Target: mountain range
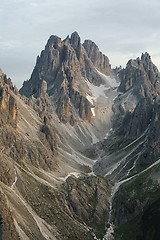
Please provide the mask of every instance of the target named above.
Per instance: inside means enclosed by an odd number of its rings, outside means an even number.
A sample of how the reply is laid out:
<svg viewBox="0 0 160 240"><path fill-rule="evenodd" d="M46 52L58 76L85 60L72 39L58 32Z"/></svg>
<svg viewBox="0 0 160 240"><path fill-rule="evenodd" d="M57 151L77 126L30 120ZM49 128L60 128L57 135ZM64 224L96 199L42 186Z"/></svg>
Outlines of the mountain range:
<svg viewBox="0 0 160 240"><path fill-rule="evenodd" d="M18 90L7 75L0 70L0 208L0 239L5 240L61 240L69 239L90 240L94 239L109 240L160 240L159 222L160 218L160 138L160 74L148 53L142 53L141 57L129 60L125 68L119 67L113 69L108 59L91 40L86 40L82 43L79 34L75 32L63 40L54 34L49 38L44 49L37 58L35 66L29 80L24 81L22 88Z"/></svg>

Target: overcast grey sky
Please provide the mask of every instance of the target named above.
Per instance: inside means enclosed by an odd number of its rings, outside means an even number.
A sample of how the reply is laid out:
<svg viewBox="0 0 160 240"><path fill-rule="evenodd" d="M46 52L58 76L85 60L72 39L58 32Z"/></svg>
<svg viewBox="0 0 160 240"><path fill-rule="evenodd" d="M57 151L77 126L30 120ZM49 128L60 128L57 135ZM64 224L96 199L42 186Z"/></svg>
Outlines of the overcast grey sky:
<svg viewBox="0 0 160 240"><path fill-rule="evenodd" d="M82 41L85 39L90 39L96 43L102 52L106 54L109 58L112 66L120 65L124 66L130 58L134 58L141 55L141 53L146 51L150 53L155 64L160 68L160 0L141 0L137 1L133 0L54 0L1 0L0 9L1 34L0 37L0 66L7 75L11 77L14 83L19 87L22 85L23 81L29 78L35 64L36 55L39 55L50 35L57 35L64 39L68 34L70 35L73 31L77 31L81 37Z"/></svg>

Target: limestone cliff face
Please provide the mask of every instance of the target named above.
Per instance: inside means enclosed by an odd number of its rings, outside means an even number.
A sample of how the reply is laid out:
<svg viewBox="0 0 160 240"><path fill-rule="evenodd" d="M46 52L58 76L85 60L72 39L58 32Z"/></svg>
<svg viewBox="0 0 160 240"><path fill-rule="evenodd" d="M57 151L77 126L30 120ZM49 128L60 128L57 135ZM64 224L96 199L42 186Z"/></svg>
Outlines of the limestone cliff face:
<svg viewBox="0 0 160 240"><path fill-rule="evenodd" d="M108 182L101 178L98 178L94 176L90 176L92 177L82 177L78 179L74 177L69 177L64 185L65 191L66 191L66 195L67 203L71 212L79 221L84 222L89 226L93 228L97 236L102 238L104 236L105 232L105 225L108 220L109 205L109 198L110 194L111 186Z"/></svg>
<svg viewBox="0 0 160 240"><path fill-rule="evenodd" d="M137 93L143 97L155 97L155 91L158 91L157 93L159 93L159 83L160 76L159 72L157 68L153 63L149 54L148 53L144 53L141 57L134 60L129 60L125 69L120 70L119 75L121 82L119 89L120 92L125 92L132 88L136 88Z"/></svg>
<svg viewBox="0 0 160 240"><path fill-rule="evenodd" d="M6 75L1 71L0 72L0 125L2 126L7 123L9 123L11 126L16 127L17 121L17 112L18 114L16 102L14 98L11 94L11 90L13 90L13 86L10 79L7 79Z"/></svg>
<svg viewBox="0 0 160 240"><path fill-rule="evenodd" d="M17 232L16 231L12 214L8 206L7 205L7 200L4 193L0 191L0 239L9 240L19 240L20 238Z"/></svg>
<svg viewBox="0 0 160 240"><path fill-rule="evenodd" d="M113 170L111 178L120 179L126 176L126 177L131 176L140 172L158 160L159 160L160 154L159 148L160 146L159 136L160 130L159 116L160 112L159 105L160 83L160 74L156 66L152 63L151 58L147 52L139 58L129 61L125 69L117 69L121 82L119 88L119 94L115 101L113 106L114 116L113 125L114 131L102 144L102 149L106 151L100 164L95 164L95 171L102 172L105 176L105 172L112 166L114 168L114 164L117 164L117 169ZM125 155L127 152L127 158Z"/></svg>
<svg viewBox="0 0 160 240"><path fill-rule="evenodd" d="M24 82L23 86L20 92L28 97L34 95L37 99L41 94L42 90L44 86L44 80L46 83L46 92L48 96L53 97L53 103L55 106L57 114L60 120L65 123L69 121L72 125L79 116L83 119L89 121L91 120L92 114L91 110L92 104L87 100L86 95L86 91L87 87L86 80L98 86L103 83L103 79L98 73L96 69L108 75L112 74L111 73L111 69L108 58L100 52L97 46L93 42L85 41L83 45L77 32L74 32L71 37L67 36L67 38L63 40L56 36L51 36L48 41L45 48L41 53L40 57L37 58L37 62L29 81Z"/></svg>
<svg viewBox="0 0 160 240"><path fill-rule="evenodd" d="M98 46L93 42L89 40L85 40L83 44L83 46L85 49L87 53L90 60L92 61L93 65L103 73L107 75L110 75L111 70L111 66L110 66L108 57L106 56L101 52L99 50Z"/></svg>
<svg viewBox="0 0 160 240"><path fill-rule="evenodd" d="M7 156L21 165L23 164L30 163L37 167L41 167L45 169L50 169L55 168L56 163L51 159L57 155L57 148L56 135L54 130L49 124L49 115L45 114L45 109L49 109L49 105L48 108L44 106L48 102L43 102L45 95L45 91L46 85L44 81L43 86L43 98L39 100L39 105L33 101L31 101L33 105L31 109L25 107L27 100L24 101L23 97L19 95L15 88L14 88L10 79L1 71L0 74L0 164L1 162L0 180L7 185L11 185L15 177L15 171L13 165L7 160ZM37 124L34 119L38 118L39 123ZM29 137L29 141L25 138ZM34 136L33 138L30 135ZM36 140L34 141L34 137Z"/></svg>
<svg viewBox="0 0 160 240"><path fill-rule="evenodd" d="M120 103L119 108L118 106L120 115L117 115L118 118L121 119L123 118L122 122L122 127L125 133L132 138L136 137L141 135L150 123L151 119L152 119L155 99L156 99L160 92L160 74L156 66L152 63L151 58L148 53L144 53L146 54L142 54L141 59L139 57L135 60L130 60L127 64L125 69L120 70L119 75L121 82L119 89L120 92L125 93L126 101L122 95L118 97L116 101L115 106L115 110L116 114L118 113L116 105Z"/></svg>

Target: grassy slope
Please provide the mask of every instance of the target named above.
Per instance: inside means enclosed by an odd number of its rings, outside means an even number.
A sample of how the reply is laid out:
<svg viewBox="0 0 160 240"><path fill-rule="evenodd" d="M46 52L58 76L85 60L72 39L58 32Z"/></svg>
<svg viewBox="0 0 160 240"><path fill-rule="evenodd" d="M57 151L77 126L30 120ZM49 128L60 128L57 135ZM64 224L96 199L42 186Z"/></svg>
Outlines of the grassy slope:
<svg viewBox="0 0 160 240"><path fill-rule="evenodd" d="M155 240L160 238L160 234L157 239L157 234L159 234L159 231L157 231L157 221L159 220L160 216L159 210L160 206L160 196L159 177L160 165L158 165L141 174L135 179L133 179L129 182L123 185L119 190L115 199L115 206L118 210L113 213L116 219L118 226L116 230L116 239L131 240L136 240L134 239L143 240Z"/></svg>

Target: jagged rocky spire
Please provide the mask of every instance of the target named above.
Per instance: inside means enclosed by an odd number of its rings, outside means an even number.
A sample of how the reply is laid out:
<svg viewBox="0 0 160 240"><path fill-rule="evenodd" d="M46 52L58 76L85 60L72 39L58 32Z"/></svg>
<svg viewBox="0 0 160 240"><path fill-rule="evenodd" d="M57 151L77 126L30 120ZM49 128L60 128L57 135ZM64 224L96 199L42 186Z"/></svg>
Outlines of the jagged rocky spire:
<svg viewBox="0 0 160 240"><path fill-rule="evenodd" d="M45 50L42 51L40 57L37 58L37 62L29 81L24 82L23 86L20 92L28 97L33 95L38 98L41 94L42 90L43 81L45 81L47 85L46 93L54 98L54 103L59 119L64 122L68 122L69 121L73 123L75 120L77 112L80 117L90 122L92 115L91 107L93 107L86 97L86 87L84 81L86 79L93 84L98 86L103 83L103 79L97 71L98 70L110 76L111 72L111 67L108 58L100 52L96 44L91 41L85 41L84 44L81 44L81 40L77 32L73 32L70 37L68 36L63 40L55 35L51 36L48 41L45 47Z"/></svg>
<svg viewBox="0 0 160 240"><path fill-rule="evenodd" d="M158 80L160 77L159 72L157 68L153 63L149 54L146 52L141 55L141 58L138 58L134 60L133 59L129 60L127 64L125 69L121 70L119 75L121 82L120 86L119 87L119 91L124 92L125 92L131 88L134 87L139 88L140 85L144 85L143 83L145 82L145 86L147 86L151 85L151 83L155 84Z"/></svg>

